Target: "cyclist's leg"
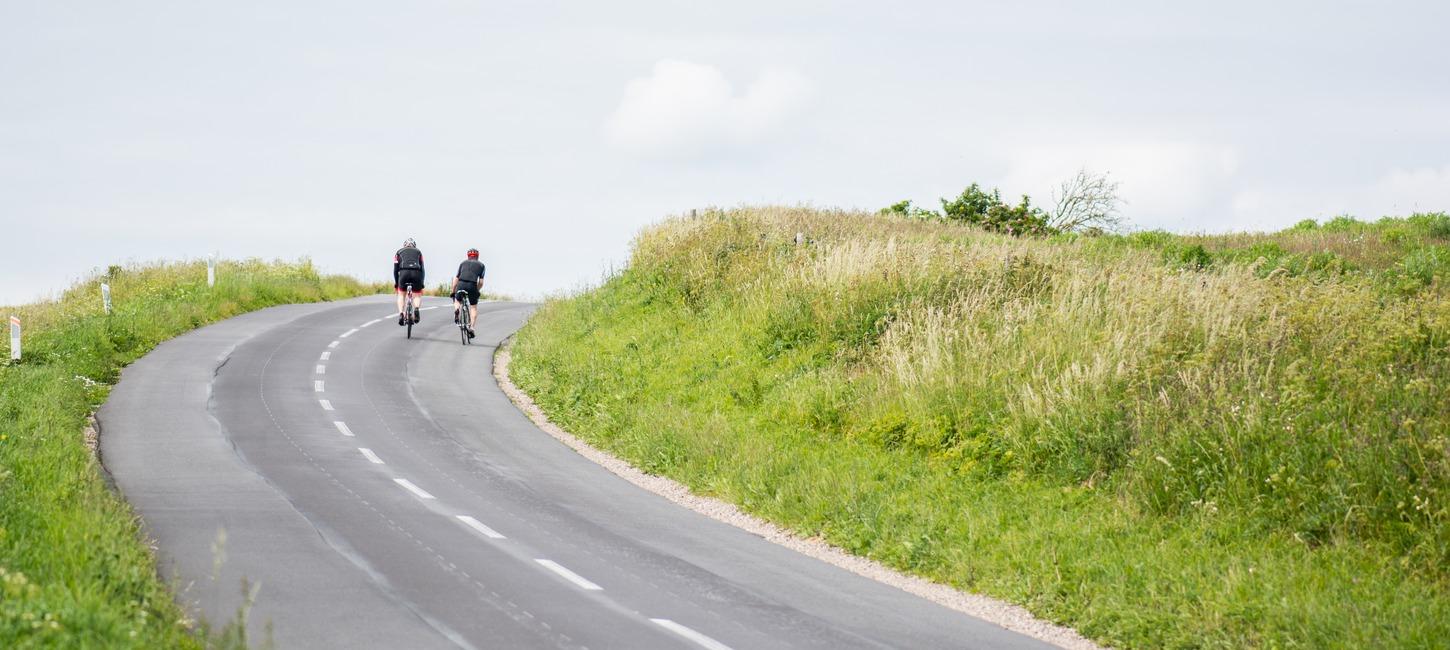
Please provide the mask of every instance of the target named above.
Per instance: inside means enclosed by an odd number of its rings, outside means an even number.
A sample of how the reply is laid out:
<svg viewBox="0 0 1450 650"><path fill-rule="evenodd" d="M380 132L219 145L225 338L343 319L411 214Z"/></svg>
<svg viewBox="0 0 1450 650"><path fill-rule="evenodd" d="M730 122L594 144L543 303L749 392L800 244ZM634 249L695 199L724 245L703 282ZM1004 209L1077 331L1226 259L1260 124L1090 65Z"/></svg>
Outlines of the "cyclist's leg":
<svg viewBox="0 0 1450 650"><path fill-rule="evenodd" d="M468 298L470 314L470 323L469 327L471 333L472 332L476 324L478 317L478 308L477 306L480 295L480 291L476 289L469 294Z"/></svg>

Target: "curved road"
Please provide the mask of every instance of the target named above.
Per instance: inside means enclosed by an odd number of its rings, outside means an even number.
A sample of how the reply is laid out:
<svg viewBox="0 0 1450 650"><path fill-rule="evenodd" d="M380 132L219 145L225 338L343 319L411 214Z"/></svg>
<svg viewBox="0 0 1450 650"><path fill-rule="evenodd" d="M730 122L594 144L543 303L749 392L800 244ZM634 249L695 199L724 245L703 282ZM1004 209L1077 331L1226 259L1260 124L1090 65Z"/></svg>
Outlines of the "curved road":
<svg viewBox="0 0 1450 650"><path fill-rule="evenodd" d="M489 370L494 347L525 321L533 305L503 302L481 304L477 346L461 347L445 299L430 299L412 341L397 327L390 296L335 303L278 307L237 317L167 342L127 369L99 415L103 462L157 543L164 574L178 584L182 601L217 624L237 616L244 578L256 593L247 628L255 640L271 636L280 648L936 648L1038 648L1046 645L807 557L678 506L615 477L537 429L500 391Z"/></svg>

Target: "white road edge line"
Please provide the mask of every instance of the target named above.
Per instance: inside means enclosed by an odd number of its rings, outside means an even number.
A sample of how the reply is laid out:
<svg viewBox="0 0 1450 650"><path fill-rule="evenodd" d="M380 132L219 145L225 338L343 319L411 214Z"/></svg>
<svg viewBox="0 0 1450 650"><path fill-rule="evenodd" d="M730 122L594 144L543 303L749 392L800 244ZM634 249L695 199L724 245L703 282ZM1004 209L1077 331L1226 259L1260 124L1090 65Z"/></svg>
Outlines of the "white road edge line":
<svg viewBox="0 0 1450 650"><path fill-rule="evenodd" d="M329 343L327 347L330 348L335 348L340 344L340 340L335 340L330 343Z"/></svg>
<svg viewBox="0 0 1450 650"><path fill-rule="evenodd" d="M403 478L393 478L394 482L413 493L421 499L435 499L435 497L417 486L408 480Z"/></svg>
<svg viewBox="0 0 1450 650"><path fill-rule="evenodd" d="M361 328L365 328L375 324L381 321L383 319L376 319L369 321L360 325Z"/></svg>
<svg viewBox="0 0 1450 650"><path fill-rule="evenodd" d="M329 351L325 351L320 354L319 360L324 362L329 360L331 352Z"/></svg>
<svg viewBox="0 0 1450 650"><path fill-rule="evenodd" d="M501 534L470 516L466 515L457 515L456 518L469 527L489 538L494 539L505 539L505 536Z"/></svg>
<svg viewBox="0 0 1450 650"><path fill-rule="evenodd" d="M354 435L345 423L341 421L334 421L334 425L342 435L350 437L354 437Z"/></svg>
<svg viewBox="0 0 1450 650"><path fill-rule="evenodd" d="M424 307L420 309L420 311L425 310L430 310L437 309L440 307L438 306L430 306L428 307Z"/></svg>
<svg viewBox="0 0 1450 650"><path fill-rule="evenodd" d="M315 374L325 374L326 370L326 365L318 364L315 369Z"/></svg>
<svg viewBox="0 0 1450 650"><path fill-rule="evenodd" d="M367 448L358 448L361 454L374 464L385 464L374 452Z"/></svg>
<svg viewBox="0 0 1450 650"><path fill-rule="evenodd" d="M658 618L651 618L650 620L664 628L694 642L700 646L709 650L732 650L729 646L685 626L668 619Z"/></svg>
<svg viewBox="0 0 1450 650"><path fill-rule="evenodd" d="M602 590L602 587L590 581L557 563L551 560L545 559L536 559L535 561L579 587L586 590Z"/></svg>
<svg viewBox="0 0 1450 650"><path fill-rule="evenodd" d="M329 400L323 399L319 399L318 402L322 409L326 411L333 411L334 409Z"/></svg>
<svg viewBox="0 0 1450 650"><path fill-rule="evenodd" d="M355 333L359 331L358 328L353 328L340 335L339 338L346 338Z"/></svg>
<svg viewBox="0 0 1450 650"><path fill-rule="evenodd" d="M314 392L324 392L324 382L321 380L314 380Z"/></svg>

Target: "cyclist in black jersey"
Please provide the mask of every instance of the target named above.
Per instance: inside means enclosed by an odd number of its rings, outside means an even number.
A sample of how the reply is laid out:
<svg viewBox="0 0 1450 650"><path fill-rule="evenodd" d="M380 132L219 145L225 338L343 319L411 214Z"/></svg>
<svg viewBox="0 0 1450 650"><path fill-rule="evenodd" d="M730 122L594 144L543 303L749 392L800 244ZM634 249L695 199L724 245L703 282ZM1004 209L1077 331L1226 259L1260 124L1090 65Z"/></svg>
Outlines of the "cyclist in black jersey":
<svg viewBox="0 0 1450 650"><path fill-rule="evenodd" d="M412 237L403 241L403 247L395 253L393 274L395 281L396 302L399 315L399 326L407 324L404 308L405 285L411 285L413 290L414 319L415 323L421 320L421 298L424 287L425 272L423 256Z"/></svg>
<svg viewBox="0 0 1450 650"><path fill-rule="evenodd" d="M469 338L474 338L473 324L477 322L477 306L485 273L485 265L478 260L479 254L478 249L470 248L467 252L467 258L460 264L449 293L454 296L455 324L460 320L459 311L463 305L457 300L457 293L461 290L466 291L470 311L469 330L468 334Z"/></svg>

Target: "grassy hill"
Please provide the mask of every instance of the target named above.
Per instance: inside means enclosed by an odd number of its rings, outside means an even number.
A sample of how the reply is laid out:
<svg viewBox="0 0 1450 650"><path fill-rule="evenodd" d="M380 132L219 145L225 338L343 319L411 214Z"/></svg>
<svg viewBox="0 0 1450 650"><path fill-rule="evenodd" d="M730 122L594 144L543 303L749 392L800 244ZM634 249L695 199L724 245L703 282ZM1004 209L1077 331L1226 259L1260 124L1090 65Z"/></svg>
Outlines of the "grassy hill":
<svg viewBox="0 0 1450 650"><path fill-rule="evenodd" d="M377 291L350 278L321 276L308 264L246 262L221 262L216 287L207 287L204 263L111 267L105 275L80 283L56 301L0 310L21 317L25 326L25 355L21 363L0 365L0 648L167 648L244 645L243 628L192 624L158 577L154 558L142 539L134 513L106 485L82 434L89 414L102 403L121 368L165 340L199 326L251 310L282 303L338 299ZM112 287L114 312L102 314L98 284L103 279Z"/></svg>
<svg viewBox="0 0 1450 650"><path fill-rule="evenodd" d="M760 208L672 219L639 235L629 265L594 291L548 303L518 336L512 375L560 425L640 465L796 530L934 580L1016 602L1104 642L1125 647L1441 647L1450 634L1450 219L1439 213L1365 223L1343 218L1277 233L1187 237L1155 232L1096 237L1013 238L937 221L806 209Z"/></svg>

